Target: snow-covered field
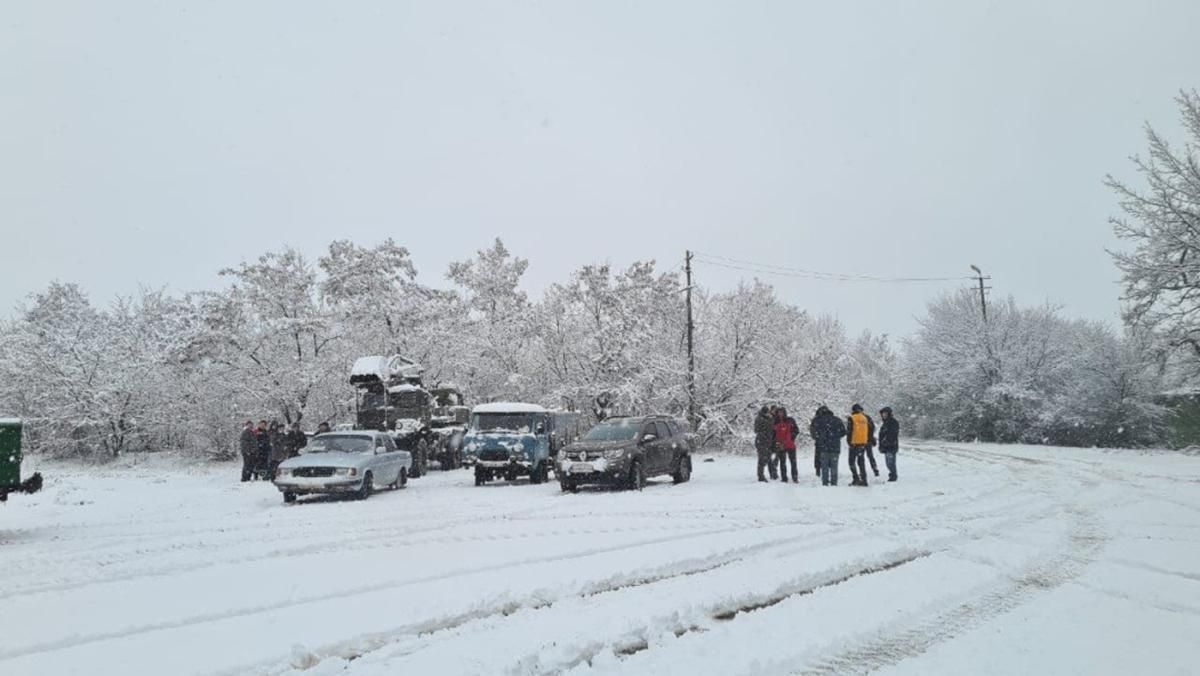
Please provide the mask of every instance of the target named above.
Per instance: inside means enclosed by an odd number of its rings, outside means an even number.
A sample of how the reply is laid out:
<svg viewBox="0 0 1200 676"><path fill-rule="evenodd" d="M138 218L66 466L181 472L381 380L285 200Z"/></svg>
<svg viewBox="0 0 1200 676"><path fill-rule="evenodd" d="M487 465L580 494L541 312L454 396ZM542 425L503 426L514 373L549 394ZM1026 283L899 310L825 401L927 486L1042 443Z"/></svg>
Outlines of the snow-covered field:
<svg viewBox="0 0 1200 676"><path fill-rule="evenodd" d="M692 483L677 486L661 478L641 493L602 491L560 494L556 484L474 487L468 472L434 473L400 491L379 493L366 502L320 500L285 507L270 485L237 483L237 466L170 471L157 462L117 470L47 466L47 489L36 496L14 496L0 512L0 674L500 674L691 674L896 673L1112 674L1200 672L1200 458L1175 455L929 443L901 452L901 483L823 489L812 475L810 454L801 453L802 485L756 483L751 458L722 456L697 464Z"/></svg>

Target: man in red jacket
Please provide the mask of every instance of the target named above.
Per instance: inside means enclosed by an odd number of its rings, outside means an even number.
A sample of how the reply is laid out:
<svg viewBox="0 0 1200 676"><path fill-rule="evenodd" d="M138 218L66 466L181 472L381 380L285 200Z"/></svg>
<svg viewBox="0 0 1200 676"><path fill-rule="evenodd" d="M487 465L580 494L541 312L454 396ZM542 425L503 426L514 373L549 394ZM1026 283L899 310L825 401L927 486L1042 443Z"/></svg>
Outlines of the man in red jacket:
<svg viewBox="0 0 1200 676"><path fill-rule="evenodd" d="M778 456L780 479L786 483L788 477L786 462L790 460L792 481L798 484L798 476L795 440L799 433L799 428L795 420L787 415L786 408L780 407L777 411L774 427L775 450Z"/></svg>

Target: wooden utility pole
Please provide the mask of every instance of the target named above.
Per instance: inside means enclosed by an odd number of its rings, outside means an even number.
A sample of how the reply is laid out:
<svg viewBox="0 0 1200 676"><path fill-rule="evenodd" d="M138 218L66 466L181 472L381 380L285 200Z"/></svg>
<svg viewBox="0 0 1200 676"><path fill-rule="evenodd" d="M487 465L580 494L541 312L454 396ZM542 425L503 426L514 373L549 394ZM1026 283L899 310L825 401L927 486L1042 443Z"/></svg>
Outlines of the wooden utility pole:
<svg viewBox="0 0 1200 676"><path fill-rule="evenodd" d="M971 269L976 272L976 278L978 282L980 304L983 321L987 323L988 319L987 315L986 296L985 279L990 279L984 277L981 270L976 265L970 265Z"/></svg>
<svg viewBox="0 0 1200 676"><path fill-rule="evenodd" d="M685 251L686 302L687 340L688 363L687 380L688 402L688 420L692 432L696 432L695 384L694 337L693 307L692 296L692 251Z"/></svg>

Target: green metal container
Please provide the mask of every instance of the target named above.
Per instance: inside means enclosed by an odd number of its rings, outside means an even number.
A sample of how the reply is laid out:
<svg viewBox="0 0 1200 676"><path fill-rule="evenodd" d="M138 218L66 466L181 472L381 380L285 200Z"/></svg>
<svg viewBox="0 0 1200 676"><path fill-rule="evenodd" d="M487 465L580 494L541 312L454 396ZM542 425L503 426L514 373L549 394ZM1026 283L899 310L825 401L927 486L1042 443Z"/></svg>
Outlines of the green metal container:
<svg viewBox="0 0 1200 676"><path fill-rule="evenodd" d="M0 418L0 486L16 490L21 484L20 476L22 423L19 419L5 418Z"/></svg>

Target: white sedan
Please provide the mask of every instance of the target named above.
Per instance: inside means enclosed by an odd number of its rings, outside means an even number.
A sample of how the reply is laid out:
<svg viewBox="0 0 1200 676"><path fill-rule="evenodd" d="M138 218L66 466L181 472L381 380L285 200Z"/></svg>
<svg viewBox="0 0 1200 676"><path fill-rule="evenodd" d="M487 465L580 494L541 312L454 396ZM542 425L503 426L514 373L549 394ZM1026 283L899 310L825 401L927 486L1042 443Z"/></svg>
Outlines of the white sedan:
<svg viewBox="0 0 1200 676"><path fill-rule="evenodd" d="M396 447L391 437L384 433L371 431L348 431L321 434L312 438L304 450L304 454L280 463L273 482L283 495L284 503L294 502L301 494L352 494L361 499L366 499L376 487L386 486L395 489L405 487L412 464L412 454Z"/></svg>

